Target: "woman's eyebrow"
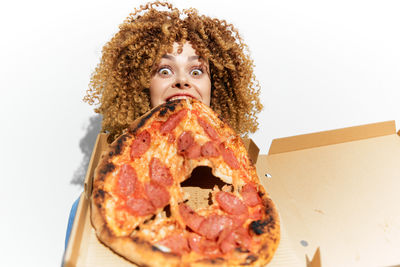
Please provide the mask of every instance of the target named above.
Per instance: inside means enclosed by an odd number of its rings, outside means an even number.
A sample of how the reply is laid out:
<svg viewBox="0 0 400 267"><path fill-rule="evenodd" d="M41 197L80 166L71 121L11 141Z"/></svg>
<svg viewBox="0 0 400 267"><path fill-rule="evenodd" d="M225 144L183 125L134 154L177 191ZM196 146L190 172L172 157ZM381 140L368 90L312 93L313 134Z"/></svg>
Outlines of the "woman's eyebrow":
<svg viewBox="0 0 400 267"><path fill-rule="evenodd" d="M198 56L191 56L187 59L189 59L189 61L198 60L201 58Z"/></svg>
<svg viewBox="0 0 400 267"><path fill-rule="evenodd" d="M175 57L170 55L166 55L168 54L164 55L163 54L162 58L167 59L174 61L175 59ZM199 56L192 56L188 57L188 60L191 61L195 60L199 60L202 58Z"/></svg>
<svg viewBox="0 0 400 267"><path fill-rule="evenodd" d="M170 60L174 60L174 57L169 55L163 55L162 58L169 59Z"/></svg>

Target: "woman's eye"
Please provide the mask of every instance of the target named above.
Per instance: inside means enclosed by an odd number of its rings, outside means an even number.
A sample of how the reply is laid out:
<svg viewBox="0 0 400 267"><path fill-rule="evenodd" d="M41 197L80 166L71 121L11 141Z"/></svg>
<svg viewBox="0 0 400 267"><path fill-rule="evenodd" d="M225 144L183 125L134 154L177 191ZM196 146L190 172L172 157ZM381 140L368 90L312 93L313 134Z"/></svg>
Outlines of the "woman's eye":
<svg viewBox="0 0 400 267"><path fill-rule="evenodd" d="M195 69L191 71L190 74L194 76L198 76L204 73L203 72L201 69Z"/></svg>
<svg viewBox="0 0 400 267"><path fill-rule="evenodd" d="M166 68L162 68L160 69L159 69L158 73L162 75L171 75L172 73L172 71L170 69Z"/></svg>

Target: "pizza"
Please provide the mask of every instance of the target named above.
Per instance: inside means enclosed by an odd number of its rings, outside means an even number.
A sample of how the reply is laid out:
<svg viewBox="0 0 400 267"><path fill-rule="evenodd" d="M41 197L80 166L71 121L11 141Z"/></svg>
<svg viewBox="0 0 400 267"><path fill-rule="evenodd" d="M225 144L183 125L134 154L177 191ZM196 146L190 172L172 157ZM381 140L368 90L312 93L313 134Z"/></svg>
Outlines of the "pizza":
<svg viewBox="0 0 400 267"><path fill-rule="evenodd" d="M134 122L122 135L117 138L103 154L95 171L91 201L91 221L99 240L113 251L135 264L149 266L257 266L264 265L270 261L279 243L280 233L279 215L274 204L260 183L254 165L251 161L240 137L209 107L194 99L177 99L156 107ZM207 167L218 182L208 190L206 205L198 206L191 204L191 197L184 185L190 180L200 182L207 177L199 175L195 178L191 178L195 172Z"/></svg>

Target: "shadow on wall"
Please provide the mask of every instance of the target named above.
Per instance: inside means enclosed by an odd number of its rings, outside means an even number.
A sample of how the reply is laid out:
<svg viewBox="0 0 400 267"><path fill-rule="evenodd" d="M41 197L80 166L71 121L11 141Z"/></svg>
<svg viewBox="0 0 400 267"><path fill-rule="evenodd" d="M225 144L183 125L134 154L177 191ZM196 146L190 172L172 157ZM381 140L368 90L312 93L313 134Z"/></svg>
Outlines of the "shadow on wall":
<svg viewBox="0 0 400 267"><path fill-rule="evenodd" d="M71 184L83 186L86 173L89 163L91 155L97 136L101 130L101 126L102 116L100 115L96 115L89 118L89 124L86 129L86 133L84 137L80 141L79 145L82 153L83 153L83 158L79 167L75 171L71 180Z"/></svg>

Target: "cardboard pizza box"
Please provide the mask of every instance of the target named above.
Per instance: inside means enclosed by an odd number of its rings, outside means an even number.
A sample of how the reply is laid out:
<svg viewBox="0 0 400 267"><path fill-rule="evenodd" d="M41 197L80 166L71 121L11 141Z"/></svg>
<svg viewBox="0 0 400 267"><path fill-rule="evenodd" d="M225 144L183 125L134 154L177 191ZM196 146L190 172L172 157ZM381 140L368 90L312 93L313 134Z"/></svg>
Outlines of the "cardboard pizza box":
<svg viewBox="0 0 400 267"><path fill-rule="evenodd" d="M246 141L246 145L256 164L259 177L278 209L281 219L281 240L277 252L268 266L312 266L394 266L400 262L400 138L396 131L394 121L384 122L273 140L268 155L258 155L258 149L251 140ZM99 242L90 223L90 213L88 197L90 197L93 173L102 152L107 146L105 134L100 134L96 142L86 177L85 192L81 197L70 238L69 244L64 257L64 266L134 266L110 250ZM203 205L207 188L201 190L189 185L184 189L190 193L192 205ZM208 172L204 168L198 172Z"/></svg>

